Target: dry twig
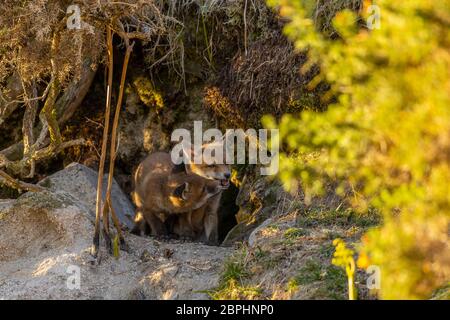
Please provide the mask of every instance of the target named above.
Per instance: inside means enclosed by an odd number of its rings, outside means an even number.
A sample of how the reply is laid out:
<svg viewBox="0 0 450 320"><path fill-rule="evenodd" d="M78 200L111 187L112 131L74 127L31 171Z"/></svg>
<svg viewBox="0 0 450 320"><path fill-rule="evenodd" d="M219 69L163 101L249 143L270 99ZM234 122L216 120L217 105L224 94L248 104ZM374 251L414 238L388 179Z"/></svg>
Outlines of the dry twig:
<svg viewBox="0 0 450 320"><path fill-rule="evenodd" d="M28 183L15 179L2 170L0 170L0 182L12 188L19 190L24 190L34 192L40 192L46 190L46 189L38 185Z"/></svg>
<svg viewBox="0 0 450 320"><path fill-rule="evenodd" d="M91 254L97 258L100 240L100 219L102 212L102 192L104 168L106 158L108 138L110 120L111 102L111 94L113 79L113 33L111 27L107 26L107 42L108 64L108 77L106 101L105 120L102 143L97 185L96 204L96 214L94 236ZM108 229L108 219L105 219L104 213L107 211L103 211L103 235L108 249L112 254L111 238L110 240Z"/></svg>
<svg viewBox="0 0 450 320"><path fill-rule="evenodd" d="M105 203L103 207L103 212L107 214L109 209L111 213L112 219L118 233L119 238L122 249L126 249L126 245L121 230L120 224L115 212L112 206L111 199L111 195L114 171L114 165L116 156L117 134L118 127L120 115L120 111L122 103L124 91L126 77L129 60L134 46L134 41L130 46L128 34L121 32L118 34L124 39L126 46L126 52L123 64L120 86L119 91L119 95L116 107L115 112L113 123L110 152L110 159L109 168L108 183ZM121 29L123 30L123 26Z"/></svg>

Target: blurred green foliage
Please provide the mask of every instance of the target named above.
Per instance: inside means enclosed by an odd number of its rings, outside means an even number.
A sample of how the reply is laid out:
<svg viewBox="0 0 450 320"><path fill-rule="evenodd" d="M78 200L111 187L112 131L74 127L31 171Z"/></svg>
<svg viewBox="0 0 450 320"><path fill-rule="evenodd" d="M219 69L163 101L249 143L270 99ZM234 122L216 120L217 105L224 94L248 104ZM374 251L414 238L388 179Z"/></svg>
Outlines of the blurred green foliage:
<svg viewBox="0 0 450 320"><path fill-rule="evenodd" d="M339 7L332 15L333 36L326 34L316 25L311 8L317 8L321 3L313 0L268 0L269 4L279 9L280 16L290 19L284 30L299 50L308 50L310 59L305 68L317 63L322 71L310 85L324 79L333 87L325 97L333 101L326 112L305 111L299 116L285 115L278 124L270 117L263 119L266 127L279 127L284 150L280 159L280 177L288 189L295 188L300 181L307 198L321 193L329 180L337 184L336 191L341 194L351 192L351 204L362 213L373 207L383 214L382 226L370 230L363 238L360 254L365 257L366 265L375 264L382 269L380 297L386 299L414 299L429 298L436 289L446 284L450 278L449 225L450 219L450 4L450 0L434 1L362 1L359 9L346 10ZM381 20L378 29L371 30L364 25L374 12L368 10L373 3L378 6Z"/></svg>

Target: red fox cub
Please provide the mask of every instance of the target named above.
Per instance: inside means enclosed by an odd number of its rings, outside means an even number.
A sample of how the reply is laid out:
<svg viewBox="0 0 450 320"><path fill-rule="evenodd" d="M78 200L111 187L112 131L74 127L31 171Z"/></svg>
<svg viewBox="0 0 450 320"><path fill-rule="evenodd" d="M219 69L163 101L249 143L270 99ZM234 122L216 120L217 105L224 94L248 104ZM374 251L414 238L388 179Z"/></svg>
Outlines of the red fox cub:
<svg viewBox="0 0 450 320"><path fill-rule="evenodd" d="M222 191L209 198L204 205L192 211L189 216L189 222L191 229L191 233L194 233L195 240L199 240L212 245L217 245L219 241L218 225L219 221L218 211L222 194ZM192 162L183 166L186 172L195 174L206 179L219 182L223 189L229 188L231 174L229 165L225 164L218 164L212 163L211 159L207 159L208 156L203 152L206 147L217 146L225 150L224 141L220 141L209 144L202 145L203 160L201 164L196 164ZM181 218L178 227L175 223L175 233L181 233L183 236L187 229ZM184 151L188 156L192 154L195 158L195 153L193 149Z"/></svg>
<svg viewBox="0 0 450 320"><path fill-rule="evenodd" d="M155 153L146 158L140 165L135 173L134 180L135 190L133 194L133 199L137 207L135 219L135 226L131 232L139 234L143 231L148 233L147 224L149 225L154 236L163 237L169 236L170 232L166 222L171 215L186 214L205 205L208 200L222 191L223 187L219 182L202 178L197 175L184 172L174 172L166 167L165 155L169 156L168 162L171 163L170 156L164 153Z"/></svg>
<svg viewBox="0 0 450 320"><path fill-rule="evenodd" d="M201 204L197 200L195 206L184 205L185 215L179 215L173 225L174 230L169 230L182 237L189 237L212 244L218 244L218 209L220 202L222 191L229 187L230 169L228 165L224 164L215 164L209 165L205 163L199 164L192 163L177 165L173 164L170 154L165 152L157 152L150 155L141 163L136 172L134 178L136 189L140 181L144 181L148 177L157 174L171 175L176 173L185 174L188 176L192 175L202 180L208 185L214 185L220 189L215 195L208 194L207 200ZM152 188L148 188L149 193L155 192ZM136 207L141 207L135 199ZM144 231L145 222L140 229ZM136 217L139 221L138 213ZM140 220L144 221L142 217Z"/></svg>

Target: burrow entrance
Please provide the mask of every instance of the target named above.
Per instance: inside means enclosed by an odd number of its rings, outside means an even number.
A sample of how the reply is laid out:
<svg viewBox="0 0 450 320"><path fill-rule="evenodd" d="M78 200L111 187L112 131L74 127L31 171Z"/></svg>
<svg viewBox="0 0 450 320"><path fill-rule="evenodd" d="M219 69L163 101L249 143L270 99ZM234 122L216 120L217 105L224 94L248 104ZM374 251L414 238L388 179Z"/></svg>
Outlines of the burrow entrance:
<svg viewBox="0 0 450 320"><path fill-rule="evenodd" d="M221 204L219 210L219 241L221 244L232 228L237 225L236 215L239 210L239 206L236 205L236 200L239 190L234 184L230 183L230 187L224 191L222 195Z"/></svg>

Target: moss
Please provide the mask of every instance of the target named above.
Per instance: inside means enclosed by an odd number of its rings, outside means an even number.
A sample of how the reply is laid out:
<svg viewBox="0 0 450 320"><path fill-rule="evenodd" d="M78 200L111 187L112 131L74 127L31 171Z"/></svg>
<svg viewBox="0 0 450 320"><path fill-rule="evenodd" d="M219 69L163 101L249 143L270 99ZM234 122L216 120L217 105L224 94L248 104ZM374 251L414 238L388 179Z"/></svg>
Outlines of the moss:
<svg viewBox="0 0 450 320"><path fill-rule="evenodd" d="M20 197L17 205L21 206L26 205L38 209L44 208L47 209L59 209L69 205L75 205L74 201L70 197L69 195L59 194L55 194L48 191L43 191L45 192L33 193L29 192Z"/></svg>
<svg viewBox="0 0 450 320"><path fill-rule="evenodd" d="M292 293L298 290L299 286L295 278L291 278L288 282L286 286L286 291L290 293Z"/></svg>
<svg viewBox="0 0 450 320"><path fill-rule="evenodd" d="M256 270L261 266L262 266L262 270L267 271L267 270L276 268L282 260L283 259L282 255L278 254L274 254L274 253L266 250L262 250L262 249L258 247L253 253L255 260L252 266L256 266Z"/></svg>
<svg viewBox="0 0 450 320"><path fill-rule="evenodd" d="M313 282L321 280L321 266L319 262L315 260L308 260L303 267L299 270L299 274L293 279L298 285L303 285L313 283Z"/></svg>
<svg viewBox="0 0 450 320"><path fill-rule="evenodd" d="M432 299L435 300L450 300L450 281L449 283L438 289L432 294Z"/></svg>
<svg viewBox="0 0 450 320"><path fill-rule="evenodd" d="M0 184L0 199L14 199L20 196L20 192L15 189L11 188L7 186L3 185Z"/></svg>
<svg viewBox="0 0 450 320"><path fill-rule="evenodd" d="M299 274L290 280L291 284L290 286L297 285L307 285L319 282L319 285L312 298L322 298L341 299L345 299L346 283L346 277L344 271L334 266L330 265L325 266L318 260L311 259L307 261L303 267L299 270Z"/></svg>
<svg viewBox="0 0 450 320"><path fill-rule="evenodd" d="M300 237L307 235L308 233L306 230L298 228L293 227L286 230L283 235L285 239L290 240L294 240Z"/></svg>
<svg viewBox="0 0 450 320"><path fill-rule="evenodd" d="M275 224L271 224L269 225L265 228L269 231L275 231L275 232L279 230L280 229L279 225Z"/></svg>
<svg viewBox="0 0 450 320"><path fill-rule="evenodd" d="M347 279L344 271L340 268L333 266L329 266L325 269L324 280L324 286L318 290L317 294L323 294L327 297L340 300L346 299Z"/></svg>
<svg viewBox="0 0 450 320"><path fill-rule="evenodd" d="M41 182L43 183L39 183L44 187L49 188L51 188L52 185L51 180L52 179L48 178L46 179L45 179Z"/></svg>
<svg viewBox="0 0 450 320"><path fill-rule="evenodd" d="M154 87L152 83L147 77L139 76L133 80L133 84L140 99L143 104L149 107L154 109L154 111L159 112L164 108L164 102L162 94L156 89Z"/></svg>
<svg viewBox="0 0 450 320"><path fill-rule="evenodd" d="M239 284L237 280L231 279L226 284L226 285L222 287L217 291L209 292L210 297L215 300L249 300L256 299L260 297L262 293L261 289L255 286L247 286Z"/></svg>
<svg viewBox="0 0 450 320"><path fill-rule="evenodd" d="M256 286L247 285L243 282L251 275L247 267L246 258L248 254L247 248L243 247L234 254L234 255L227 259L225 263L224 269L221 275L218 287L207 291L206 292L212 299L217 300L230 299L234 300L239 299L254 299L259 298L262 292L261 289Z"/></svg>
<svg viewBox="0 0 450 320"><path fill-rule="evenodd" d="M292 227L293 228L289 228L285 231L284 231L282 239L277 242L279 244L286 246L291 246L295 244L298 244L300 239L305 236L309 234L309 231L300 228Z"/></svg>
<svg viewBox="0 0 450 320"><path fill-rule="evenodd" d="M324 244L322 244L319 250L319 253L322 258L331 259L332 256L334 252L334 247L332 244L332 240L328 241Z"/></svg>
<svg viewBox="0 0 450 320"><path fill-rule="evenodd" d="M225 264L225 268L221 276L222 281L226 283L229 280L233 279L237 279L241 280L249 275L248 271L246 268L244 263L238 259L229 259L231 260L227 260Z"/></svg>
<svg viewBox="0 0 450 320"><path fill-rule="evenodd" d="M350 226L356 226L365 228L376 225L380 223L380 217L378 213L374 211L369 211L363 214L358 213L350 209L339 209L333 210L318 208L314 208L306 211L297 217L297 225L301 227L313 227L319 225L323 226L327 225Z"/></svg>

